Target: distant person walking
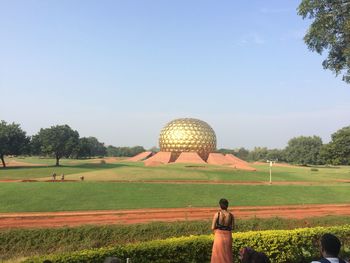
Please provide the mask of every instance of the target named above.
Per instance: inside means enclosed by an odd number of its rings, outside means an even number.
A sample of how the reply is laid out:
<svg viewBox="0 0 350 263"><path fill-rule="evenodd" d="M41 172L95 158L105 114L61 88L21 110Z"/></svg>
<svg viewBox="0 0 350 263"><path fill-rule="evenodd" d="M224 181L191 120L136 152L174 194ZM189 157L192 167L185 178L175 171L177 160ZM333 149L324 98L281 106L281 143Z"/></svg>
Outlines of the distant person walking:
<svg viewBox="0 0 350 263"><path fill-rule="evenodd" d="M52 176L52 180L55 181L56 181L56 173L53 173Z"/></svg>
<svg viewBox="0 0 350 263"><path fill-rule="evenodd" d="M212 223L212 227L211 227L214 232L214 241L212 251L211 259L211 263L232 263L233 259L232 252L232 231L234 227L234 218L233 214L227 211L228 207L228 200L222 198L219 202L220 210L214 215Z"/></svg>
<svg viewBox="0 0 350 263"><path fill-rule="evenodd" d="M321 238L320 243L320 251L323 258L318 261L312 261L311 263L345 263L347 262L338 257L340 252L341 244L340 240L334 235L329 233L325 233Z"/></svg>
<svg viewBox="0 0 350 263"><path fill-rule="evenodd" d="M62 172L61 177L61 181L64 181L65 177L65 176Z"/></svg>

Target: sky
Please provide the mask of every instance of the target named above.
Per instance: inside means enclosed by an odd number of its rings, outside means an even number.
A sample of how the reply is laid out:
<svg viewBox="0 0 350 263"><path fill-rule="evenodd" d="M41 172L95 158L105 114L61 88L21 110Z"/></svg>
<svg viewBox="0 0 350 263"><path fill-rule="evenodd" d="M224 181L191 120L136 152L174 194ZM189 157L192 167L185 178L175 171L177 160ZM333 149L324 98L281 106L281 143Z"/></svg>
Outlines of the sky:
<svg viewBox="0 0 350 263"><path fill-rule="evenodd" d="M218 148L256 147L283 148L292 137L318 135L327 143L332 133L345 126L350 125L350 86L330 72L323 69L321 64L324 56L309 51L302 38L311 22L297 15L297 8L300 1L260 0L251 1L163 0L132 0L70 1L0 0L0 120L18 123L31 136L41 129L60 124L68 124L82 136L94 136L107 145L122 146L142 145L147 148L158 145L158 139L161 128L175 118L191 117L206 121L216 132Z"/></svg>

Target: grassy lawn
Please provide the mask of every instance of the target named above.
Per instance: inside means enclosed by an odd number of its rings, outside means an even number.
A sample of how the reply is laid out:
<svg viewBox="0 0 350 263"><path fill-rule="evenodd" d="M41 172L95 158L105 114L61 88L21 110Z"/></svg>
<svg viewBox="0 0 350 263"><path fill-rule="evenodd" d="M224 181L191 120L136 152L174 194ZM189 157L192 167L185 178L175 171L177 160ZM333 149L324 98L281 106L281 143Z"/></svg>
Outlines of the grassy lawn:
<svg viewBox="0 0 350 263"><path fill-rule="evenodd" d="M82 164L68 165L63 165L58 167L54 166L43 166L21 167L16 167L0 168L0 179L36 179L40 178L51 179L51 175L55 172L58 176L63 173L66 175L74 174L87 173L92 171L97 172L101 170L106 170L120 167L125 165L121 163L111 164L87 163L80 163Z"/></svg>
<svg viewBox="0 0 350 263"><path fill-rule="evenodd" d="M23 158L15 160L28 163L41 163L45 166L37 167L20 167L0 168L0 179L36 179L41 178L44 180L50 179L51 174L54 172L59 175L64 172L67 179L78 180L80 176L84 176L85 180L96 181L124 180L128 181L157 180L211 180L216 181L220 180L241 181L269 181L269 169L267 165L254 165L258 170L253 172L237 170L223 166L201 165L191 165L177 164L163 165L155 167L145 167L142 162L135 163L121 162L103 164L97 163L91 163L91 160L82 160L62 159L62 166L58 167L52 166L55 160L31 157ZM337 180L342 179L346 179L350 180L350 167L338 167L334 168L318 167L318 171L311 171L311 167L273 167L273 181L296 181L317 182L326 183L330 181L333 183Z"/></svg>
<svg viewBox="0 0 350 263"><path fill-rule="evenodd" d="M321 185L307 187L303 186L251 185L207 185L185 184L165 184L131 183L91 182L63 183L49 183L40 182L36 183L0 183L0 197L1 203L0 212L43 211L99 210L118 209L157 208L163 208L186 207L190 205L196 207L211 207L216 206L218 200L223 197L228 198L233 206L268 205L307 204L350 203L350 197L349 193L350 185L345 184L329 186Z"/></svg>

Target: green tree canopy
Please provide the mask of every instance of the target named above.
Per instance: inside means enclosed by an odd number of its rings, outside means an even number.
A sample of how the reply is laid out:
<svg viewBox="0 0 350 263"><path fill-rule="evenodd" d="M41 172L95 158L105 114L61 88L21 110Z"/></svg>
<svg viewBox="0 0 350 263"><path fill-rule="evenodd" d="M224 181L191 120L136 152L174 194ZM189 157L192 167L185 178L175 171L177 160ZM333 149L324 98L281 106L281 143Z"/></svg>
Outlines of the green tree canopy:
<svg viewBox="0 0 350 263"><path fill-rule="evenodd" d="M108 146L107 149L107 154L108 156L117 157L131 157L136 155L140 153L145 151L144 147L140 146L128 147L122 147Z"/></svg>
<svg viewBox="0 0 350 263"><path fill-rule="evenodd" d="M267 147L254 147L254 149L249 152L248 159L251 161L263 161L267 160L268 151Z"/></svg>
<svg viewBox="0 0 350 263"><path fill-rule="evenodd" d="M304 37L304 40L310 50L315 51L321 55L326 49L328 53L327 57L323 62L323 67L332 71L337 75L341 74L344 71L343 80L350 84L350 0L302 0L302 1L298 8L298 14L305 18L314 19L308 31Z"/></svg>
<svg viewBox="0 0 350 263"><path fill-rule="evenodd" d="M268 160L272 161L276 161L281 162L285 161L285 154L284 150L278 149L269 149L267 154L266 157Z"/></svg>
<svg viewBox="0 0 350 263"><path fill-rule="evenodd" d="M2 162L3 167L6 167L6 162L5 164L4 157L6 155L18 155L23 153L27 146L29 142L29 138L26 136L26 132L21 129L19 124L11 123L13 124L7 124L3 119L0 123L0 158Z"/></svg>
<svg viewBox="0 0 350 263"><path fill-rule="evenodd" d="M80 158L84 158L88 157L90 158L96 156L102 156L106 155L106 148L103 143L99 142L96 137L84 137L79 139L79 145L76 151L76 157Z"/></svg>
<svg viewBox="0 0 350 263"><path fill-rule="evenodd" d="M326 163L328 163L336 165L350 165L350 125L339 130L333 134L331 135L332 139L330 143L324 146L321 152L323 154L321 154Z"/></svg>
<svg viewBox="0 0 350 263"><path fill-rule="evenodd" d="M288 162L304 165L309 164L316 164L320 163L320 157L319 159L320 150L323 144L321 138L317 136L309 137L301 136L290 139L287 146L285 149L285 156Z"/></svg>
<svg viewBox="0 0 350 263"><path fill-rule="evenodd" d="M56 166L59 166L59 160L63 157L69 157L79 144L79 134L77 131L73 130L67 125L59 125L44 129L41 129L37 135L36 134L36 139L40 145L41 153L52 155L56 158Z"/></svg>

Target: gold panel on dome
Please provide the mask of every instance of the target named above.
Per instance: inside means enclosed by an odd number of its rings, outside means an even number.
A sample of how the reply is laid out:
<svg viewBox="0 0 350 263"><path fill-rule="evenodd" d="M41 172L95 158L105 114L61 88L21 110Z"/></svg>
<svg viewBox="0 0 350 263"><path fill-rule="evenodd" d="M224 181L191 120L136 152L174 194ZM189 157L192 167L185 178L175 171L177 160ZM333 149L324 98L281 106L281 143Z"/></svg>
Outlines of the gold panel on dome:
<svg viewBox="0 0 350 263"><path fill-rule="evenodd" d="M205 122L197 119L189 118L183 118L179 119L176 119L170 122L162 129L160 134L159 141L160 150L166 152L172 152L175 159L183 152L197 152L200 157L204 160L207 160L209 153L215 151L216 147L216 136L214 130Z"/></svg>

